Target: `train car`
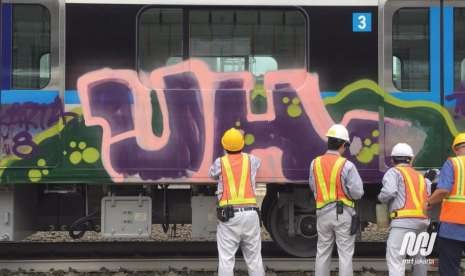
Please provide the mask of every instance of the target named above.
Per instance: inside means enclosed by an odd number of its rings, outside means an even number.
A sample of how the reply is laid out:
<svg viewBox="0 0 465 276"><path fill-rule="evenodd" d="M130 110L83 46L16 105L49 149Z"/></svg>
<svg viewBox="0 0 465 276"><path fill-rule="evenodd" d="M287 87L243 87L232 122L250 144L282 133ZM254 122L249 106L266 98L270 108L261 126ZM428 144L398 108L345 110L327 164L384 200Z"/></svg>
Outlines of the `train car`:
<svg viewBox="0 0 465 276"><path fill-rule="evenodd" d="M215 199L215 182L207 177L209 166L221 153L220 136L229 127L238 127L245 132L246 151L262 158L262 166L256 180L267 187L261 210L264 224L277 244L291 255L308 256L314 253L316 234L314 201L308 187L309 163L326 149L325 131L335 122L348 126L352 142L346 157L355 163L364 181L366 196L358 203L363 222L375 220L376 195L383 174L390 165L389 154L393 145L399 142L408 142L416 152L415 168L439 168L449 154L452 137L465 128L465 2L450 0L214 0L1 0L0 27L0 240L19 240L31 231L62 229L79 237L82 231L103 229L110 218L129 227L132 223L148 221L165 225L191 223L196 232L214 232L216 220L211 212ZM105 200L116 200L118 196L139 198L139 208L147 198L148 212L137 212L126 206L112 213Z"/></svg>

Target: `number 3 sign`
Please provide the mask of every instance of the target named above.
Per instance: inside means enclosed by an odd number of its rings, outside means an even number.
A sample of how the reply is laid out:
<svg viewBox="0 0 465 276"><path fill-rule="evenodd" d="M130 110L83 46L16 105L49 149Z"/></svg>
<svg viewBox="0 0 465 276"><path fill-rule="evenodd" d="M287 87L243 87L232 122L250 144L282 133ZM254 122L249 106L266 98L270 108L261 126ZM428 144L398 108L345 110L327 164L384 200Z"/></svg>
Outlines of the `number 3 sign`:
<svg viewBox="0 0 465 276"><path fill-rule="evenodd" d="M352 19L353 23L353 26L352 31L355 32L371 32L372 30L372 14L370 13L353 13Z"/></svg>

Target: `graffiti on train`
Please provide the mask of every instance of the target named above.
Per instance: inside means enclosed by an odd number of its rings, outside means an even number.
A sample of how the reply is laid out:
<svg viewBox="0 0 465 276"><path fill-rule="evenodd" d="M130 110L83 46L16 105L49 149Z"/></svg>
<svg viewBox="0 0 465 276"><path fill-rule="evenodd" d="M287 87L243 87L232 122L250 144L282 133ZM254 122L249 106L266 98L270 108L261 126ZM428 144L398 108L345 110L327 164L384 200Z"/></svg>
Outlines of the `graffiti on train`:
<svg viewBox="0 0 465 276"><path fill-rule="evenodd" d="M0 183L32 182L43 183L66 181L71 178L88 183L157 181L162 182L208 182L208 169L214 159L223 154L220 141L222 133L232 126L244 130L246 151L262 158L262 166L258 176L258 181L283 183L307 181L310 161L326 150L326 129L334 123L342 123L349 128L352 143L345 156L352 160L360 170L364 181L378 181L389 162L389 154L393 145L399 142L409 142L416 152L415 167L437 167L442 162L437 157L444 153L457 131L452 112L434 102L424 101L404 101L382 90L374 81L363 79L349 84L340 91L326 96L320 91L318 75L301 69L271 71L256 79L250 72L219 73L211 71L205 62L193 59L149 72L137 72L133 70L115 70L106 68L86 73L79 78L77 88L78 103L63 105L59 98L48 104L21 103L1 106L1 134L3 153L0 157Z"/></svg>
<svg viewBox="0 0 465 276"><path fill-rule="evenodd" d="M58 95L51 103L39 103L29 102L0 105L0 133L1 155L8 155L13 154L18 157L23 158L28 158L34 156L37 151L37 145L33 140L33 136L38 132L49 128L61 120L65 121L65 117L73 117L77 114L65 113L63 105Z"/></svg>
<svg viewBox="0 0 465 276"><path fill-rule="evenodd" d="M308 167L311 160L325 149L325 132L335 121L329 113L321 96L317 75L301 70L283 70L265 73L262 89L266 100L266 110L259 114L252 112L253 103L250 94L258 88L251 72L223 73L212 72L205 63L199 60L190 60L175 65L155 70L147 74L142 83L136 71L104 69L85 74L78 81L78 91L86 126L99 126L103 129L101 152L103 165L114 182L124 181L129 177L136 177L145 180L176 179L189 178L189 181L205 180L209 167L215 158L221 155L220 139L223 132L230 127L240 127L245 133L246 151L262 158L262 166L259 177L270 181L274 179L305 180L308 176ZM377 110L351 109L343 113L337 121L347 126L350 130L353 141L349 154L358 161L364 169L378 169L378 160L374 157L379 154L379 114ZM423 146L426 135L423 130L413 127L409 120L384 117L385 129L396 133L398 139L415 136L413 143L418 152ZM160 125L154 124L157 118Z"/></svg>

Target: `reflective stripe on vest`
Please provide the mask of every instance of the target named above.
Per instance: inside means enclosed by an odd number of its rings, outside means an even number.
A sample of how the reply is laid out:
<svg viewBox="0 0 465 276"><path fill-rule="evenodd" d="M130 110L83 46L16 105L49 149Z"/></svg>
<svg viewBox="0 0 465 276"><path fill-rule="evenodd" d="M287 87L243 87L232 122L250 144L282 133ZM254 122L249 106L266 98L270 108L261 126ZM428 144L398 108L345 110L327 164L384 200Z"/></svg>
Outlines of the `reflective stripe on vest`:
<svg viewBox="0 0 465 276"><path fill-rule="evenodd" d="M241 166L239 182L239 188L236 184L235 174L227 154L221 158L223 187L223 194L221 199L219 203L220 206L233 205L256 205L256 199L253 193L253 189L250 178L251 176L249 161L249 158L247 154L241 154L242 158L241 162ZM248 189L249 193L245 194Z"/></svg>
<svg viewBox="0 0 465 276"><path fill-rule="evenodd" d="M401 174L404 182L405 188L405 202L404 207L398 210L391 212L390 217L393 218L426 218L423 207L427 197L425 180L423 176L414 169L410 167L397 166L396 168Z"/></svg>
<svg viewBox="0 0 465 276"><path fill-rule="evenodd" d="M464 176L465 168L465 156L458 156L460 157L450 158L453 167L454 173L454 183L449 196L443 199L440 216L440 221L445 222L460 224L465 224L465 212L464 214L465 206L465 174Z"/></svg>
<svg viewBox="0 0 465 276"><path fill-rule="evenodd" d="M344 205L354 208L354 202L345 196L342 185L341 176L342 170L345 163L346 159L335 155L325 154L327 155L320 156L315 159L313 171L317 194L316 207L319 209L330 203L338 201L342 201ZM329 192L328 189L328 181L329 183Z"/></svg>

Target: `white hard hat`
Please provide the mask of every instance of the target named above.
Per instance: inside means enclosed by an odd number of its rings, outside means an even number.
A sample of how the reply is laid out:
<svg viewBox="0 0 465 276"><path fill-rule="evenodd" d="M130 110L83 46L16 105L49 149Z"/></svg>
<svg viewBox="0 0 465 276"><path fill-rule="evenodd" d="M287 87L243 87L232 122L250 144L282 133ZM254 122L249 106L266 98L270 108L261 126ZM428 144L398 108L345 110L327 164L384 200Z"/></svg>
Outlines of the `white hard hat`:
<svg viewBox="0 0 465 276"><path fill-rule="evenodd" d="M326 134L326 136L343 140L347 142L350 142L350 140L348 131L345 126L344 126L340 124L334 124L334 125L330 127Z"/></svg>
<svg viewBox="0 0 465 276"><path fill-rule="evenodd" d="M391 156L396 157L394 156L403 157L414 157L413 151L411 147L408 144L404 143L397 143L392 149Z"/></svg>

